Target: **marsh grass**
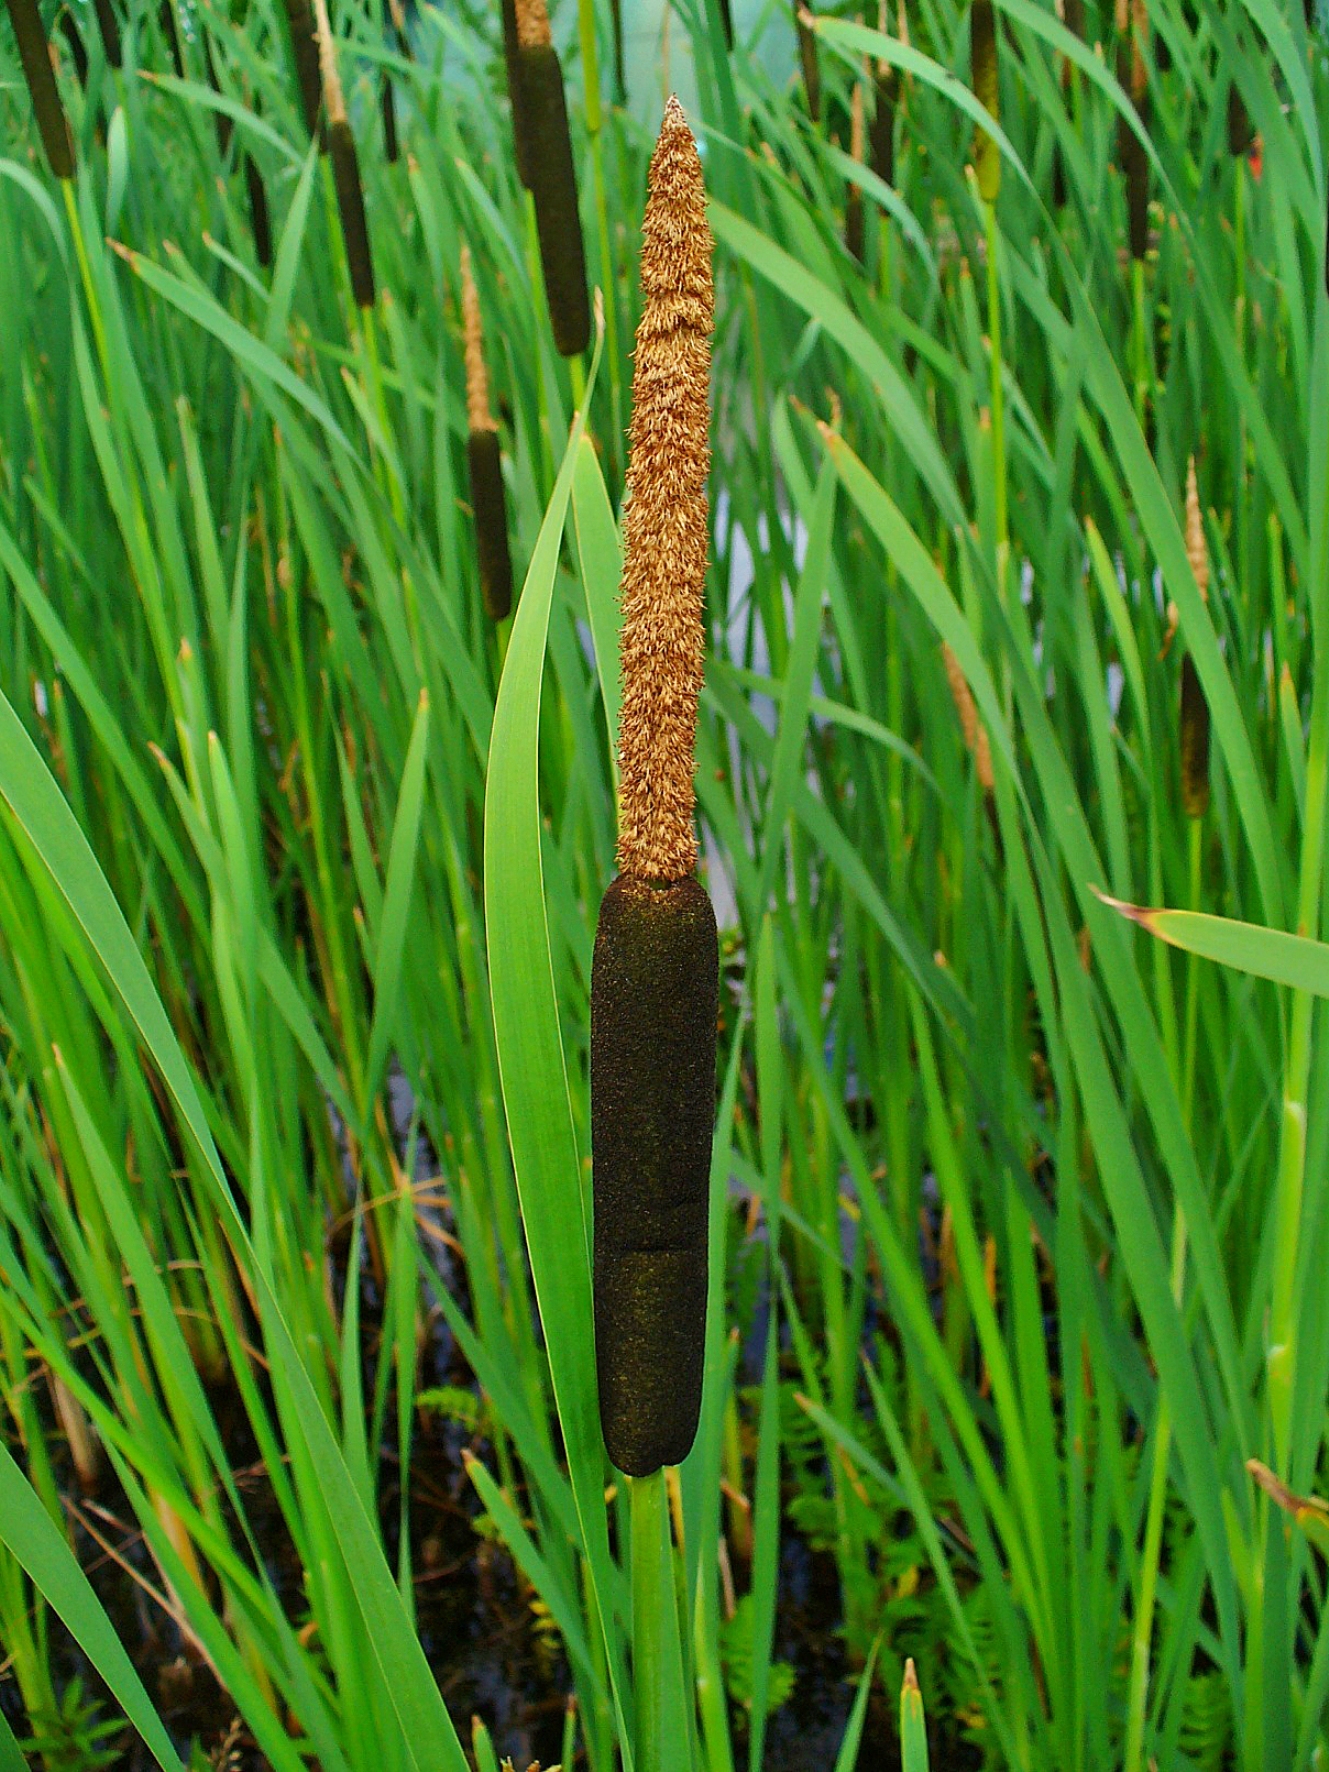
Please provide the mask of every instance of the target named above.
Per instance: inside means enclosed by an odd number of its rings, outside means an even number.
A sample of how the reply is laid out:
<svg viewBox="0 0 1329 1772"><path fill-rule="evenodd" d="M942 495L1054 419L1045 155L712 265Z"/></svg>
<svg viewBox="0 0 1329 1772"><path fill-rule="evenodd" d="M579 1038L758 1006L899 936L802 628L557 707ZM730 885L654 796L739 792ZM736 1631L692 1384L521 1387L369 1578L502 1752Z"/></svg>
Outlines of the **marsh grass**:
<svg viewBox="0 0 1329 1772"><path fill-rule="evenodd" d="M479 1507L563 1646L585 1764L626 1762L640 1702L658 1701L679 1766L725 1772L766 1760L790 1536L835 1570L844 1612L848 1772L882 1689L905 1692L904 1744L922 1747L904 1664L916 1664L936 1752L1041 1770L1217 1762L1303 1772L1324 1753L1329 1644L1313 1497L1325 1495L1329 1117L1322 913L1329 742L1329 305L1324 278L1326 60L1298 9L1156 8L1144 28L1003 0L996 106L972 94L964 9L927 5L903 35L808 12L783 85L725 40L716 9L677 0L694 55L716 257L709 574L695 784L707 885L728 887L702 1402L694 1451L654 1496L607 1495L591 1343L588 1008L594 906L614 867L622 433L639 298L628 267L654 131L582 84L582 9L560 8L570 147L605 340L582 374L555 347L495 74L500 42L425 7L409 59L386 41L378 5L338 9L338 52L374 227L374 305L357 303L284 12L255 0L241 30L210 18L218 91L188 42L182 79L151 7L123 11L119 73L89 30L86 83L58 74L75 152L54 193L24 88L5 95L0 422L0 1342L0 1635L27 1719L59 1715L56 1616L158 1765L185 1753L75 1556L76 1471L112 1473L149 1567L145 1615L208 1662L271 1768L463 1768L468 1755L416 1638L416 1584L435 1471L417 1467L419 1352L448 1323L493 1425L467 1467ZM505 649L485 612L468 513L463 342L445 301L464 237L473 249L524 586ZM302 1591L280 1595L213 1407L222 1377L238 1396ZM893 180L832 146L866 58L898 76ZM679 1600L630 1678L632 1533ZM1208 806L1183 799L1186 669L1208 712ZM251 154L271 203L272 267L255 267L238 153ZM399 1070L439 1173L420 1183L386 1100ZM383 1302L376 1336L328 1257L336 1224ZM743 1607L751 1709L727 1694L722 1627ZM1225 113L1234 80L1259 138L1260 162L1230 156ZM369 127L384 71L399 94L397 166ZM1148 176L1149 230L1119 177L1118 126ZM1195 456L1209 583L1197 575L1183 492ZM998 150L998 201L965 174L975 130ZM864 265L842 250L845 182L862 192ZM442 1283L437 1240L447 1238L465 1286Z"/></svg>

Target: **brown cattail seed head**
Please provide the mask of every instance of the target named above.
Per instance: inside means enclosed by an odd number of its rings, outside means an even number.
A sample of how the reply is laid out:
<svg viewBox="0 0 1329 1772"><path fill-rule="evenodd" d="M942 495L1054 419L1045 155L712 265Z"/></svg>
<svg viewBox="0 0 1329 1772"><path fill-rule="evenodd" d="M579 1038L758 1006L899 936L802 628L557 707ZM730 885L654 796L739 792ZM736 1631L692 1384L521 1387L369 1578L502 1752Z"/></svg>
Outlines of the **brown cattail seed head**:
<svg viewBox="0 0 1329 1772"><path fill-rule="evenodd" d="M591 322L577 186L562 74L557 52L547 44L519 47L516 57L517 81L526 140L528 185L534 202L545 292L556 347L563 356L575 356L588 348Z"/></svg>
<svg viewBox="0 0 1329 1772"><path fill-rule="evenodd" d="M483 356L481 322L478 296L472 276L469 246L463 242L460 259L468 429L473 432L497 429L490 410L487 372Z"/></svg>
<svg viewBox="0 0 1329 1772"><path fill-rule="evenodd" d="M714 303L711 263L713 250L700 161L680 104L671 96L650 166L641 258L643 312L636 336L624 530L621 659L623 693L620 726L621 810L618 855L621 872L648 881L677 881L692 873L698 853L693 825L696 716L702 677L702 604L708 545L708 386Z"/></svg>
<svg viewBox="0 0 1329 1772"><path fill-rule="evenodd" d="M550 21L544 0L515 0L515 10L517 41L521 48L548 47L552 41Z"/></svg>
<svg viewBox="0 0 1329 1772"><path fill-rule="evenodd" d="M800 0L793 0L796 19L800 57L809 116L814 125L820 121L820 77L816 38L804 15L810 13L813 8L802 4Z"/></svg>
<svg viewBox="0 0 1329 1772"><path fill-rule="evenodd" d="M1210 793L1209 765L1210 717L1207 701L1189 651L1182 660L1180 707L1181 784L1183 808L1188 818L1201 818L1208 808Z"/></svg>

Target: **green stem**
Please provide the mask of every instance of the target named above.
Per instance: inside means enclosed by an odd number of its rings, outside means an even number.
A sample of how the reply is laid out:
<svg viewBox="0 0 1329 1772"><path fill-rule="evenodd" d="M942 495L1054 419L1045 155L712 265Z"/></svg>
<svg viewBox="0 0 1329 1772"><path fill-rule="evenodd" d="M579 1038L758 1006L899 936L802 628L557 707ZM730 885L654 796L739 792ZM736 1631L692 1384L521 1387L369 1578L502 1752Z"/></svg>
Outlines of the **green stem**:
<svg viewBox="0 0 1329 1772"><path fill-rule="evenodd" d="M634 1772L663 1772L665 1761L663 1747L667 1667L666 1618L674 1603L669 1565L665 1482L663 1469L647 1477L629 1480L631 1520L631 1578L633 1669L636 1709Z"/></svg>
<svg viewBox="0 0 1329 1772"><path fill-rule="evenodd" d="M1171 1437L1170 1410L1160 1388L1148 1508L1133 1631L1127 1729L1122 1772L1141 1772L1148 1686L1151 1638L1159 1568ZM1198 988L1198 967L1195 955L1188 956L1182 1091L1183 1113L1188 1135L1192 1124ZM1182 1300L1187 1244L1187 1224L1179 1203L1174 1209L1171 1273L1171 1292L1179 1308ZM1202 851L1202 820L1190 821L1190 905L1199 910Z"/></svg>

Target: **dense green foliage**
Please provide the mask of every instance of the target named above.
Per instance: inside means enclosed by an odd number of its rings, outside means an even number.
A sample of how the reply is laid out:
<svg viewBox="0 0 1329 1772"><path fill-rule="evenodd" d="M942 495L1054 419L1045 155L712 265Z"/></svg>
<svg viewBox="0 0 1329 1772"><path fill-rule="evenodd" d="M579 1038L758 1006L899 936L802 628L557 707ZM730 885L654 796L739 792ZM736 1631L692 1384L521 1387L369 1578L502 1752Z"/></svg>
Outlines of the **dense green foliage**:
<svg viewBox="0 0 1329 1772"><path fill-rule="evenodd" d="M588 1001L595 911L614 870L618 529L645 166L659 120L610 103L613 6L568 0L553 8L598 326L585 361L554 349L532 200L516 178L498 6L421 7L399 36L377 4L334 9L374 274L351 285L331 167L311 141L284 9L104 4L120 66L80 5L54 35L75 174L52 176L9 32L0 41L0 1312L0 1644L46 1765L102 1764L116 1706L161 1766L224 1764L229 1742L174 1742L78 1560L133 1520L150 1614L216 1675L257 1759L279 1772L398 1772L468 1765L416 1631L418 1394L445 1323L483 1398L466 1465L479 1505L559 1636L575 1696L564 1747L599 1772L630 1759L635 1712L658 1719L659 1766L754 1771L790 1679L775 1642L781 1542L796 1534L836 1567L848 1663L861 1673L839 1766L851 1768L873 1681L894 1695L914 1658L936 1749L993 1768L1303 1771L1329 1752L1329 1616L1322 1549L1329 1363L1329 979L1321 933L1329 734L1329 319L1324 263L1329 66L1296 3L1135 8L1142 106L1112 6L995 5L1001 182L977 188L968 6L917 0L904 42L824 9L773 87L738 16L731 53L718 0L675 0L669 30L692 45L716 254L708 646L696 789L723 967L706 1372L697 1446L666 1486L611 1490L596 1413L589 1228ZM458 264L471 247L507 492L516 612L496 629L484 613L470 511ZM302 1590L284 1600L221 1423L239 1416ZM1189 817L1181 782L1183 658L1209 711L1210 801ZM848 151L857 79L893 117L892 187ZM677 1609L635 1609L625 1572L630 1534ZM1144 256L1129 253L1124 158L1149 194ZM1194 456L1209 583L1186 544L1185 483ZM847 184L861 190L863 263L843 246ZM916 1689L904 1688L904 1746L922 1748ZM0 1769L22 1763L0 1711ZM383 77L401 154L385 151Z"/></svg>

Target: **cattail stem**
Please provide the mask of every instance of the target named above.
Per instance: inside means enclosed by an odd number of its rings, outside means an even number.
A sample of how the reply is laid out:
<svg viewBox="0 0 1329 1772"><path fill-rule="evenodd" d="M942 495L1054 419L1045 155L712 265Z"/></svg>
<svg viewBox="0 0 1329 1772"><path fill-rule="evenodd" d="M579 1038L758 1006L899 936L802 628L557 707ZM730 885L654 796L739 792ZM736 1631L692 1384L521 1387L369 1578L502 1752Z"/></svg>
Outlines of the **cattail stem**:
<svg viewBox="0 0 1329 1772"><path fill-rule="evenodd" d="M696 719L702 660L701 610L708 544L707 512L709 339L713 319L712 252L700 163L680 106L671 96L651 164L640 261L644 304L636 342L622 589L619 874L604 894L597 927L591 986L591 1075L596 1343L601 1422L610 1459L630 1476L645 1477L685 1457L695 1436L701 1397L707 1286L707 1208L715 1091L718 943L711 900L692 874L698 854L693 826Z"/></svg>
<svg viewBox="0 0 1329 1772"><path fill-rule="evenodd" d="M53 176L62 181L72 180L74 171L73 142L54 76L48 43L36 0L8 0L10 16L44 151Z"/></svg>

